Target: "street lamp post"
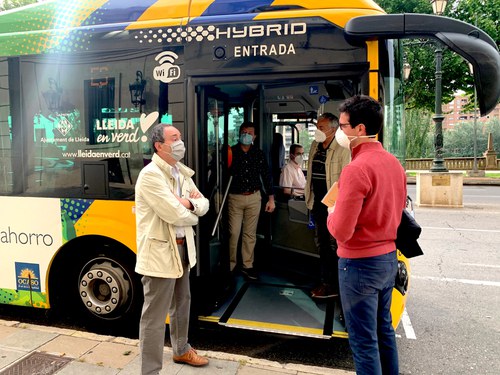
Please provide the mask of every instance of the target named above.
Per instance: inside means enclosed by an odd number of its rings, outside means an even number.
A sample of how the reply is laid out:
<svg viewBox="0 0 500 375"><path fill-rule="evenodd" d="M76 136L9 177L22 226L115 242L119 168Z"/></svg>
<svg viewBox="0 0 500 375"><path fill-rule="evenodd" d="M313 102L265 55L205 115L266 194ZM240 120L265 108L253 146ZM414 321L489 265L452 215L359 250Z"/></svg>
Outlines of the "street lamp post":
<svg viewBox="0 0 500 375"><path fill-rule="evenodd" d="M435 123L435 135L434 139L435 155L430 172L448 172L444 164L443 153L443 138L442 123L444 119L442 112L442 57L443 51L442 44L436 40L435 59L436 66L435 71L435 114L432 119ZM436 15L442 15L446 6L447 0L431 0L433 11Z"/></svg>

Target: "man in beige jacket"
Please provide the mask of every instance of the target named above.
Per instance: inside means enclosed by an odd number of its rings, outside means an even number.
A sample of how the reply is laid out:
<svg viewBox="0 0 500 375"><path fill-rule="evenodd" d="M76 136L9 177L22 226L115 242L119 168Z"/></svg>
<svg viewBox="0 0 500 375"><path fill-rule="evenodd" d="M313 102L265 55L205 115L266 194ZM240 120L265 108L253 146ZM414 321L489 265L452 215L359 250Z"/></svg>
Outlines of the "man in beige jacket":
<svg viewBox="0 0 500 375"><path fill-rule="evenodd" d="M196 253L193 228L198 222L198 217L208 212L209 202L199 191L192 180L193 171L179 161L184 157L185 150L180 133L173 125L159 124L152 129L151 140L154 153L151 162L140 173L135 190L135 204L137 235L137 255L136 272L143 275L142 280L144 291L144 304L141 317L139 334L141 358L141 375L158 375L162 368L166 315L170 316L170 335L174 362L197 366L207 365L209 360L198 355L188 342L190 303L189 271L196 263Z"/></svg>
<svg viewBox="0 0 500 375"><path fill-rule="evenodd" d="M318 118L315 139L310 148L308 163L308 169L305 192L306 204L311 211L315 222L315 238L320 257L321 277L320 284L311 291L312 298L331 298L339 295L338 291L337 246L336 240L332 237L327 228L327 219L328 215L327 208L321 201L334 182L338 180L343 167L350 162L351 158L350 152L339 145L335 139L335 132L338 126L338 118L330 113L324 113Z"/></svg>

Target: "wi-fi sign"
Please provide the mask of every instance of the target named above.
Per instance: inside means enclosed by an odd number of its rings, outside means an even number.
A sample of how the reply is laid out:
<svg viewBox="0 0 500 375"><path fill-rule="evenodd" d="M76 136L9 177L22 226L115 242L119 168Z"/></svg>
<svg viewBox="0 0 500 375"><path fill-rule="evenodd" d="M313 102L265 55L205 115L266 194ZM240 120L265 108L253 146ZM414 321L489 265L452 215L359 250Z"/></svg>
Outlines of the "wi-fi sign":
<svg viewBox="0 0 500 375"><path fill-rule="evenodd" d="M178 55L176 53L169 51L164 51L157 55L155 59L160 65L153 69L153 73L154 79L167 83L171 82L176 79L180 78L180 67L173 63L178 59Z"/></svg>

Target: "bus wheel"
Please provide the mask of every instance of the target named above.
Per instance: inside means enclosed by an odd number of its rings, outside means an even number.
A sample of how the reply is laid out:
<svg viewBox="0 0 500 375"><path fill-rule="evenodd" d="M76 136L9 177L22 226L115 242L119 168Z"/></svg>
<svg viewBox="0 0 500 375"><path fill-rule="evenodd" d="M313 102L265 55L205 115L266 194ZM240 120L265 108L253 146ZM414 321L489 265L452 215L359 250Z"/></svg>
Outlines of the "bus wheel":
<svg viewBox="0 0 500 375"><path fill-rule="evenodd" d="M93 259L84 266L79 276L79 294L82 302L89 312L103 319L114 319L124 313L129 307L131 295L131 277L127 274L126 270L116 263L109 259L103 258Z"/></svg>
<svg viewBox="0 0 500 375"><path fill-rule="evenodd" d="M92 330L105 334L129 336L137 333L139 319L143 301L142 285L139 276L134 272L135 254L129 250L114 243L81 242L78 245L66 248L55 261L52 267L53 271L50 277L50 300L55 316L59 316L64 320L70 319L69 324ZM87 252L82 251L87 248Z"/></svg>

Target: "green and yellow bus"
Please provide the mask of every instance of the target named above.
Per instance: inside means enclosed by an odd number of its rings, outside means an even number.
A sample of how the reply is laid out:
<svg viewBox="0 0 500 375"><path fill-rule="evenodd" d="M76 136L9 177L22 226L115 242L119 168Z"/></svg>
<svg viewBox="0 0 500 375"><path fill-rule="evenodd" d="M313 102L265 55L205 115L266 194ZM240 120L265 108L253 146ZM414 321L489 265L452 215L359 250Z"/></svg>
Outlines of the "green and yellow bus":
<svg viewBox="0 0 500 375"><path fill-rule="evenodd" d="M310 0L140 0L54 0L0 13L0 303L47 309L66 309L76 320L118 328L137 323L143 299L139 276L134 273L136 247L134 205L134 185L140 171L152 156L147 130L157 122L171 123L183 133L187 148L185 163L196 171L196 183L211 202L210 210L197 227L198 264L192 271L193 312L202 321L233 327L323 338L347 337L336 300L313 301L308 294L316 279L319 260L304 201L284 199L276 182L277 211L271 215L263 214L259 223L256 265L262 274L258 282L230 278L227 248L227 219L223 202L228 179L228 145L234 144L241 121L252 120L258 125L258 146L263 149L276 176L283 161L273 159L274 138L282 138L286 150L291 143L309 144L317 116L324 112L336 113L339 102L355 94L368 94L383 102L386 116L381 142L403 162L405 156L401 37L434 37L473 64L481 114L489 112L499 100L500 65L497 47L485 33L470 25L447 18L412 14L386 15L375 2L367 0L326 1ZM394 290L392 310L396 327L404 310L406 294ZM408 260L401 256L400 261L409 269Z"/></svg>

